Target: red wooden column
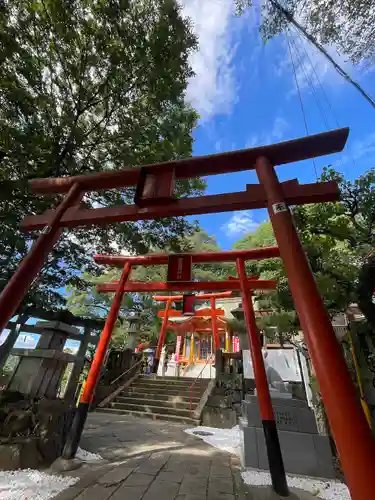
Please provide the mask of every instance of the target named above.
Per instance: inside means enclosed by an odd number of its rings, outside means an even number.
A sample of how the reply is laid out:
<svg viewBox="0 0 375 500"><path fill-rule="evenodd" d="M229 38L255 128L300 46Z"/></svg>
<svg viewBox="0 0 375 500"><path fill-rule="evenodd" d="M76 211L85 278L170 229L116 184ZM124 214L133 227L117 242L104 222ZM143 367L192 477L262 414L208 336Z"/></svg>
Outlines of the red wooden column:
<svg viewBox="0 0 375 500"><path fill-rule="evenodd" d="M159 363L162 350L165 340L166 333L169 315L168 314L172 300L173 299L170 299L166 301L166 306L164 311L164 315L160 332L158 340L158 342L154 359L153 364L152 371L153 373L157 373Z"/></svg>
<svg viewBox="0 0 375 500"><path fill-rule="evenodd" d="M210 297L211 316L212 330L214 342L214 351L216 352L217 349L220 349L220 340L217 326L216 305L216 301L214 296Z"/></svg>
<svg viewBox="0 0 375 500"><path fill-rule="evenodd" d="M241 284L242 300L249 345L252 361L256 388L263 428L272 483L274 491L282 496L288 496L289 494L279 440L274 415L267 377L261 349L260 334L256 322L252 301L251 291L247 285L247 279L244 259L238 258L236 264L238 276Z"/></svg>
<svg viewBox="0 0 375 500"><path fill-rule="evenodd" d="M0 332L2 332L11 318L15 313L43 266L47 256L54 246L58 239L61 233L60 222L67 209L75 205L81 198L84 194L78 183L72 185L62 202L54 212L54 216L50 224L44 227L40 235L26 256L21 262L16 272L12 277L3 290L0 296Z"/></svg>
<svg viewBox="0 0 375 500"><path fill-rule="evenodd" d="M375 483L375 445L374 438L367 423L348 371L341 349L337 340L329 317L325 309L298 235L290 212L284 198L283 191L273 167L265 157L259 157L256 163L256 171L260 182L264 187L268 200L268 210L280 252L288 277L291 290L316 374L328 418L340 457L343 470L353 500L370 500L374 499Z"/></svg>
<svg viewBox="0 0 375 500"><path fill-rule="evenodd" d="M76 453L93 396L100 377L102 367L107 353L113 330L118 317L119 312L125 292L124 287L131 270L131 264L127 262L124 267L115 296L113 301L96 350L88 375L82 395L63 451L63 457L69 459L74 457Z"/></svg>

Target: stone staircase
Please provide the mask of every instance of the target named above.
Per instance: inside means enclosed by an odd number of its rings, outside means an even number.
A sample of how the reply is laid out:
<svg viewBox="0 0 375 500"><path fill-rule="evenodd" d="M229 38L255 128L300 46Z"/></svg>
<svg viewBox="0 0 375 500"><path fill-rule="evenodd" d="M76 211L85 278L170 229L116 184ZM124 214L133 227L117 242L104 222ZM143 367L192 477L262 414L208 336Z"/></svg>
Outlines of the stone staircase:
<svg viewBox="0 0 375 500"><path fill-rule="evenodd" d="M104 407L98 407L96 411L109 413L131 415L139 417L145 417L153 419L172 421L178 423L197 425L199 422L192 414L190 410L190 387L195 379L185 377L181 378L144 376L139 376L132 384L119 394L117 395L115 399ZM211 379L198 379L193 386L192 395L192 411L194 411L199 403Z"/></svg>

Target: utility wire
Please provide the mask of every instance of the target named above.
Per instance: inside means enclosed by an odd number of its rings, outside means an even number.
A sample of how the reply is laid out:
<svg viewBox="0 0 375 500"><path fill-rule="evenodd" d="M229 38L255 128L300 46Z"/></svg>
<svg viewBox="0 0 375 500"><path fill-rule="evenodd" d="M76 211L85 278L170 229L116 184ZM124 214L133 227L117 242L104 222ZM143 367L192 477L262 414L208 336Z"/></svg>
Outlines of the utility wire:
<svg viewBox="0 0 375 500"><path fill-rule="evenodd" d="M325 124L327 130L331 129L330 128L327 117L322 106L315 88L315 86L307 71L304 63L303 58L299 51L296 41L291 38L291 44L294 48L294 51L297 57L297 62L300 66L303 72L308 86L310 86L314 95L318 109L320 113Z"/></svg>
<svg viewBox="0 0 375 500"><path fill-rule="evenodd" d="M303 39L300 32L294 27L294 30L301 42L301 45L312 68L316 80L321 91L330 110L336 125L339 129L341 127L340 123L335 112L333 108L326 92L323 85L322 84L310 55L303 42Z"/></svg>
<svg viewBox="0 0 375 500"><path fill-rule="evenodd" d="M341 126L340 122L335 112L328 96L320 79L313 62L306 47L305 47L301 33L294 27L294 30L301 42L301 45L309 61L315 76L317 82L326 101L331 112L333 118L337 127L340 128ZM349 155L350 159L355 167L357 167L356 161L349 151Z"/></svg>
<svg viewBox="0 0 375 500"><path fill-rule="evenodd" d="M366 100L370 103L373 108L375 108L375 100L361 87L359 83L352 79L350 75L333 59L319 42L311 35L307 32L305 28L298 23L290 12L283 7L277 0L269 0L274 7L298 30L325 56L334 67L339 74L348 82L356 88Z"/></svg>
<svg viewBox="0 0 375 500"><path fill-rule="evenodd" d="M295 81L298 95L302 114L306 133L306 135L310 135L309 132L305 111L304 107L301 93L300 88L298 81L296 69L292 53L291 46L289 38L288 29L287 29L285 33L286 33L286 38L290 57L292 65L294 76ZM317 170L314 158L312 159L313 163L314 169L316 179L318 179Z"/></svg>

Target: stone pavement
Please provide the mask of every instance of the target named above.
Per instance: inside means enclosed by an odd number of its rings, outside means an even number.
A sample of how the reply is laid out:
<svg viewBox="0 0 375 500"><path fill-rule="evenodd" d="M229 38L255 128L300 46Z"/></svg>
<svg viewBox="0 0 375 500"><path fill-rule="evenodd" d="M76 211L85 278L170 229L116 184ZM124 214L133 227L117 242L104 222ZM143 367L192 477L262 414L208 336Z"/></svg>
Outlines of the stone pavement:
<svg viewBox="0 0 375 500"><path fill-rule="evenodd" d="M236 457L212 447L199 438L184 433L185 426L164 421L156 421L128 416L94 413L89 415L80 445L85 450L101 455L104 460L87 463L75 470L63 473L68 476L79 477L80 481L56 496L53 500L277 500L281 498L268 487L248 487L242 482L240 460ZM317 500L318 497L295 489L288 500Z"/></svg>
<svg viewBox="0 0 375 500"><path fill-rule="evenodd" d="M200 439L184 433L185 426L168 422L134 418L128 416L94 413L89 416L80 446L87 451L100 454L105 460L86 464L78 469L64 474L80 477L80 481L57 496L53 500L215 500L253 500L242 483L238 458L209 446Z"/></svg>

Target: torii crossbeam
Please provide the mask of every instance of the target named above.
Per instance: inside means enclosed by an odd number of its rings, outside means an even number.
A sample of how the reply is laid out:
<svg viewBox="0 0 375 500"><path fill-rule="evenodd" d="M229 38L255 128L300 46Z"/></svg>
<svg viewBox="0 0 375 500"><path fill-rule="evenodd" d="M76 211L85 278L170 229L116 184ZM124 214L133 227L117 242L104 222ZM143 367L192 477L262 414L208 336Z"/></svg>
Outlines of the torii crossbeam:
<svg viewBox="0 0 375 500"><path fill-rule="evenodd" d="M47 256L60 236L63 227L70 227L202 213L222 212L242 209L267 207L300 321L316 374L328 418L337 447L345 477L353 500L372 500L375 489L375 442L364 415L329 317L325 309L293 222L289 208L291 204L315 203L339 200L339 192L335 182L300 185L295 181L280 184L275 171L275 166L341 151L345 146L349 129L339 129L333 131L269 146L158 164L143 167L56 179L39 179L29 182L34 192L42 194L67 194L57 209L26 217L21 226L27 230L43 228L42 233L0 295L0 331L2 331L21 303L31 284L37 277ZM243 171L255 168L260 185L249 185L244 192L180 199L175 198L175 180L193 177ZM271 402L260 401L262 419L268 436L274 438L267 443L273 485L276 492L285 496L288 492ZM136 186L134 204L110 208L84 209L78 205L86 192L125 187ZM236 261L238 278L242 285L245 317L252 323L244 261L239 257ZM87 411L80 408L73 423L71 433L76 435L81 433ZM264 364L257 365L253 360L254 371L259 375L258 380L263 380ZM126 265L122 277L125 283L131 266ZM78 441L70 449L70 455L74 456L78 445ZM99 369L94 360L92 370ZM253 339L249 339L254 352Z"/></svg>

